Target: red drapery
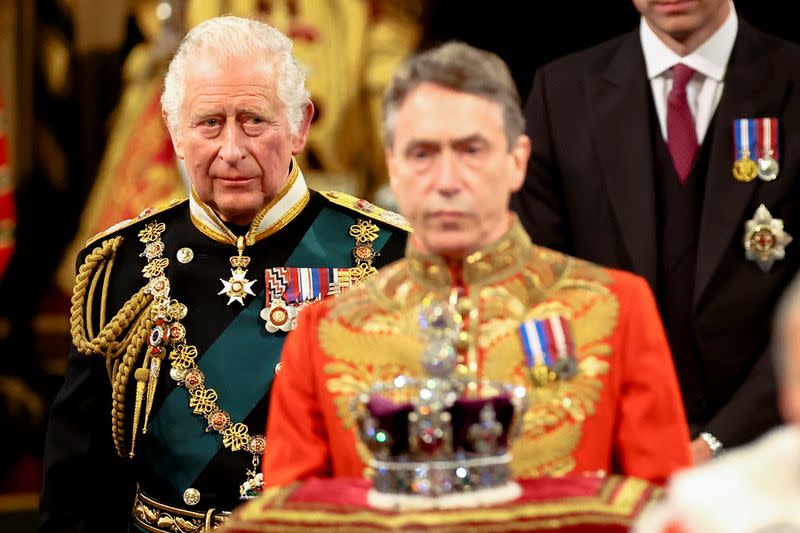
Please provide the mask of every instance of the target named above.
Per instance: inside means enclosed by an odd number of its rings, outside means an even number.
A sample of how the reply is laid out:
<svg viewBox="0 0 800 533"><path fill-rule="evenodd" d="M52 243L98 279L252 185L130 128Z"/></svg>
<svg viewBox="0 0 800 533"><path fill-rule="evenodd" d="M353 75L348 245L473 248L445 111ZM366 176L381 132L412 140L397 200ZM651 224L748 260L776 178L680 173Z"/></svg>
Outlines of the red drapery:
<svg viewBox="0 0 800 533"><path fill-rule="evenodd" d="M8 126L3 99L2 88L0 88L0 278L3 277L14 247L14 232L16 221L16 215L11 177L9 154L10 148L8 140Z"/></svg>

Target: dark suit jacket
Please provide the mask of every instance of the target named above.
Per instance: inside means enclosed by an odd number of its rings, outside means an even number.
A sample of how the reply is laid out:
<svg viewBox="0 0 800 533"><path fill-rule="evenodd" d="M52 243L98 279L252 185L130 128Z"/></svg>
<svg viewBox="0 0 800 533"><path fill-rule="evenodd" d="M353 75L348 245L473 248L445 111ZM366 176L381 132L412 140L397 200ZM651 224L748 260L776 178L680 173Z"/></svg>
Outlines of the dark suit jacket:
<svg viewBox="0 0 800 533"><path fill-rule="evenodd" d="M683 390L685 404L706 413L700 429L711 432L728 446L747 442L778 422L774 380L768 345L774 303L797 270L800 259L800 92L800 47L764 34L741 20L724 82L724 89L705 143L710 143L710 158L699 225L696 272L692 292L692 334L705 373L702 390ZM526 107L527 131L534 144L526 182L511 202L534 242L608 266L634 271L647 279L655 291L659 274L656 217L656 185L652 144L651 91L639 38L638 30L554 62L538 70ZM739 183L732 178L734 118L779 117L781 174L774 182ZM744 225L761 203L785 223L785 230L799 240L788 245L786 257L766 273L746 259L743 245Z"/></svg>

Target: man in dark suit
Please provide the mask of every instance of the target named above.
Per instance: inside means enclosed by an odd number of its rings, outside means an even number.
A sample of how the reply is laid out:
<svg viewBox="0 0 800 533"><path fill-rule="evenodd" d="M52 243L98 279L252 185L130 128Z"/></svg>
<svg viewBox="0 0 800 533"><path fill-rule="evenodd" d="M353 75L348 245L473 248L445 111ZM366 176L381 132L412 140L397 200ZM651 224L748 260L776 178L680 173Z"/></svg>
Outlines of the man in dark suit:
<svg viewBox="0 0 800 533"><path fill-rule="evenodd" d="M526 183L511 202L535 242L609 266L631 270L645 277L656 292L682 389L696 462L703 462L722 449L750 441L778 422L768 343L769 325L776 299L798 268L798 245L788 242L798 234L798 173L800 169L800 92L796 87L800 74L800 48L759 31L737 17L731 0L667 1L633 0L642 17L640 27L633 32L549 64L538 71L526 106L527 130L533 145ZM781 165L775 176L774 160Z"/></svg>

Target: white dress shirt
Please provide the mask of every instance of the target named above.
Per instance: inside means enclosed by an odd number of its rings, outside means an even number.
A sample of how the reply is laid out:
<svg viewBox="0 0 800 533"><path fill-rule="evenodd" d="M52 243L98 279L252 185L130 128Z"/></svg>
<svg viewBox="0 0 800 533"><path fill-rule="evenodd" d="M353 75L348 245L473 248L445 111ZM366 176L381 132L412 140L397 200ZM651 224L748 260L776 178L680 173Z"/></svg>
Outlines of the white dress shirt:
<svg viewBox="0 0 800 533"><path fill-rule="evenodd" d="M686 87L688 104L695 121L698 143L702 144L712 117L720 100L724 85L724 77L738 29L738 20L732 1L731 9L724 23L709 39L688 55L681 57L673 51L657 37L643 17L640 22L640 36L645 62L663 138L667 140L667 99L672 86L672 77L671 68L680 62L696 71Z"/></svg>

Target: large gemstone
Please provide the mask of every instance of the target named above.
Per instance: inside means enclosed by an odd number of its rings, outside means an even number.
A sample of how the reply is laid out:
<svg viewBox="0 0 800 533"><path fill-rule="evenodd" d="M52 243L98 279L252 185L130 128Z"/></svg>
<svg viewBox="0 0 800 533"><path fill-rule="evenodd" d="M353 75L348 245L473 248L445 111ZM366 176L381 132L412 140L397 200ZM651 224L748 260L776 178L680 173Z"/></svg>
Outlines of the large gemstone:
<svg viewBox="0 0 800 533"><path fill-rule="evenodd" d="M443 432L441 428L426 425L419 430L418 437L418 442L419 450L425 454L434 455L440 451L443 445Z"/></svg>

